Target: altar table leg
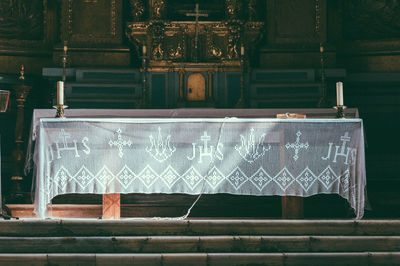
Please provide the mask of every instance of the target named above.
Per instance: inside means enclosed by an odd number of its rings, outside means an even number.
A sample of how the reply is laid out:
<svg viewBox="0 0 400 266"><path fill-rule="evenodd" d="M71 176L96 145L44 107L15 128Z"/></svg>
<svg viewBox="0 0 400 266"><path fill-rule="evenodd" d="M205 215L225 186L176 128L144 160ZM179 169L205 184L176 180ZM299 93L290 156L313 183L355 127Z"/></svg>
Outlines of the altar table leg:
<svg viewBox="0 0 400 266"><path fill-rule="evenodd" d="M302 197L292 196L283 196L282 199L282 218L287 219L299 219L304 218L303 203L303 199Z"/></svg>
<svg viewBox="0 0 400 266"><path fill-rule="evenodd" d="M102 219L120 219L120 194L116 193L112 194L103 194L103 206Z"/></svg>

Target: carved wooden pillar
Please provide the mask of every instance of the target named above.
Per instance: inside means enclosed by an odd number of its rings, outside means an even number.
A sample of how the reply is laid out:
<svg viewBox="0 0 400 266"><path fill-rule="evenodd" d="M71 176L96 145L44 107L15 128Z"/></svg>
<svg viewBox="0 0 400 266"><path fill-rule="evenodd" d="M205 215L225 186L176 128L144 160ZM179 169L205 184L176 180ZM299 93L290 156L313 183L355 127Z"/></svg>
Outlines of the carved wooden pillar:
<svg viewBox="0 0 400 266"><path fill-rule="evenodd" d="M20 83L14 86L15 95L17 106L16 124L15 131L15 146L12 154L13 164L14 162L13 172L11 178L11 190L10 192L12 200L23 201L24 199L23 193L24 191L23 187L24 181L23 172L25 159L24 130L24 120L26 103L28 95L32 87L24 84L23 67L22 67L20 79Z"/></svg>

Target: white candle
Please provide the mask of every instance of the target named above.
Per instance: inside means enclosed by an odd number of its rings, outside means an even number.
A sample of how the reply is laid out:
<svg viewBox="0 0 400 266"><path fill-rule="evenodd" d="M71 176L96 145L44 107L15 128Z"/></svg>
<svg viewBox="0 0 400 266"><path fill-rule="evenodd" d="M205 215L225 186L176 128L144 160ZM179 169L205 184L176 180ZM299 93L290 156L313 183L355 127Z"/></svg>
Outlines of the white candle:
<svg viewBox="0 0 400 266"><path fill-rule="evenodd" d="M147 46L143 45L142 50L142 54L145 55L146 55L146 47Z"/></svg>
<svg viewBox="0 0 400 266"><path fill-rule="evenodd" d="M57 105L64 105L64 82L62 81L58 81L57 84Z"/></svg>
<svg viewBox="0 0 400 266"><path fill-rule="evenodd" d="M245 50L244 46L241 46L241 55L243 56L245 54Z"/></svg>
<svg viewBox="0 0 400 266"><path fill-rule="evenodd" d="M336 85L337 101L337 106L343 106L343 83L341 82L337 82Z"/></svg>

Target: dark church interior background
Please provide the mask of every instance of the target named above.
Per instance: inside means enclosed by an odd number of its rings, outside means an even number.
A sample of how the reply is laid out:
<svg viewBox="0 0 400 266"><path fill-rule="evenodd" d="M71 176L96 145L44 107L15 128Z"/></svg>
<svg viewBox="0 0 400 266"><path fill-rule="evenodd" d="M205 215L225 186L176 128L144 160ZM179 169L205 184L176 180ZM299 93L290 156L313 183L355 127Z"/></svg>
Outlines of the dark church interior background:
<svg viewBox="0 0 400 266"><path fill-rule="evenodd" d="M0 4L0 89L11 91L8 111L0 114L2 192L7 202L19 201L30 202L30 196L12 194L17 188L29 194L32 176L24 176L23 170L24 158L33 108L52 108L56 97L56 82L63 78L63 58L66 66L65 77L66 101L70 108L253 108L331 108L335 103L335 83L342 80L344 86L344 101L346 106L358 108L364 123L366 143L367 188L372 210L367 213L367 217L400 217L400 178L397 167L400 160L400 147L398 137L400 102L400 1L368 0L214 0L194 1L162 0L2 0ZM317 196L306 199L305 205L313 206L305 216L347 217L346 202L331 196L330 203L334 208L327 212L326 203L322 206ZM130 196L125 201L145 202L150 201L148 197ZM257 204L274 207L276 199L270 197ZM208 211L206 198L198 207L197 214ZM229 198L231 202L256 201L250 197L246 199ZM88 196L80 201L97 202L99 198ZM54 202L74 202L74 198L64 197ZM198 22L196 22L195 2L199 4ZM238 208L238 215L249 215L243 209ZM166 204L177 204L172 199ZM267 211L257 215L268 216Z"/></svg>

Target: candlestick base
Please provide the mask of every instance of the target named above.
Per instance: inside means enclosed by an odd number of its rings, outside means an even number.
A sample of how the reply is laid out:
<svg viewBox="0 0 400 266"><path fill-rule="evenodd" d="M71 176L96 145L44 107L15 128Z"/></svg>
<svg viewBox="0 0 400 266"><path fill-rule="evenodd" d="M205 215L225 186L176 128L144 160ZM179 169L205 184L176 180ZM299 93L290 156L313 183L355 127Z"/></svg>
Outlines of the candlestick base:
<svg viewBox="0 0 400 266"><path fill-rule="evenodd" d="M59 118L66 118L64 113L64 109L68 108L68 106L66 105L56 105L52 107L54 108L58 111L56 111L56 116L54 117Z"/></svg>
<svg viewBox="0 0 400 266"><path fill-rule="evenodd" d="M345 118L345 114L344 110L348 107L344 106L335 106L332 108L336 109L336 118L340 118L343 119Z"/></svg>

